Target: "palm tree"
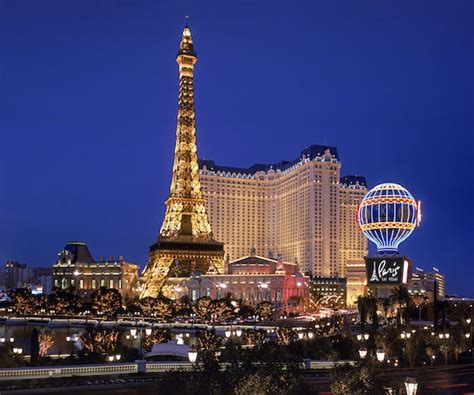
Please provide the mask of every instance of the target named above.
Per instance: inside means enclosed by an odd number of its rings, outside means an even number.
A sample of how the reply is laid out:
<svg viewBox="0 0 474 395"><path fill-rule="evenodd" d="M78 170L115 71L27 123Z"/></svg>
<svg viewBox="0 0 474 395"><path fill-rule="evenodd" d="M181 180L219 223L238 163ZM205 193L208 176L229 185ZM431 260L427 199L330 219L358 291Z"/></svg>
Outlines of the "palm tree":
<svg viewBox="0 0 474 395"><path fill-rule="evenodd" d="M400 286L395 287L392 291L391 297L392 301L398 304L397 321L397 326L400 326L402 324L403 316L405 316L405 320L409 322L409 315L407 312L410 306L411 300L410 295L407 288L402 285L398 285Z"/></svg>
<svg viewBox="0 0 474 395"><path fill-rule="evenodd" d="M366 297L359 296L356 302L358 309L360 322L363 328L366 325L368 305Z"/></svg>
<svg viewBox="0 0 474 395"><path fill-rule="evenodd" d="M416 308L417 306L418 310L418 321L421 321L421 315L423 307L427 302L430 299L427 297L422 293L416 293L412 295L412 301Z"/></svg>
<svg viewBox="0 0 474 395"><path fill-rule="evenodd" d="M378 319L377 310L378 302L377 298L373 297L367 297L366 300L367 307L367 311L371 319L374 328L375 330L378 326Z"/></svg>
<svg viewBox="0 0 474 395"><path fill-rule="evenodd" d="M384 313L384 317L387 321L388 317L391 304L389 298L379 298L379 304Z"/></svg>

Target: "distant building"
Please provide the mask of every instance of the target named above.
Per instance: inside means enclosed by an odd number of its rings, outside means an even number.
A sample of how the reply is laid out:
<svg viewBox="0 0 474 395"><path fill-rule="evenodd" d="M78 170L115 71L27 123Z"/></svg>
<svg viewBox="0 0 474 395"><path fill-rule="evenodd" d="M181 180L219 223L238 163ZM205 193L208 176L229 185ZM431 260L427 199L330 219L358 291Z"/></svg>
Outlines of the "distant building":
<svg viewBox="0 0 474 395"><path fill-rule="evenodd" d="M324 306L341 306L346 305L346 278L336 277L322 277L314 276L309 282L309 291L317 305Z"/></svg>
<svg viewBox="0 0 474 395"><path fill-rule="evenodd" d="M208 296L213 299L226 297L228 295L237 300L241 300L250 305L255 305L263 301L269 301L274 303L282 309L287 307L289 302L302 301L308 294L308 277L299 273L297 264L276 259L259 256L252 254L226 263L226 274L197 274L185 279L181 278L176 279L175 288L176 292L173 298L178 298L186 294L193 301L203 296Z"/></svg>
<svg viewBox="0 0 474 395"><path fill-rule="evenodd" d="M348 262L347 266L346 279L346 305L349 307L357 307L356 303L359 297L367 296L368 289L367 284L367 279L366 266L365 261L361 260L362 261L354 261Z"/></svg>
<svg viewBox="0 0 474 395"><path fill-rule="evenodd" d="M257 254L266 256L270 250L275 254L281 253L284 260L298 262L302 272L324 277L345 276L347 261L362 259L367 255L367 240L359 229L356 220L356 208L368 190L365 177L355 176L340 177L341 164L336 147L311 145L300 152L299 157L291 161L282 161L271 164L255 164L247 168L217 165L213 160L199 160L199 174L211 227L216 238L225 243L225 252L234 259L246 254L249 246L255 246Z"/></svg>
<svg viewBox="0 0 474 395"><path fill-rule="evenodd" d="M433 302L435 293L437 296L437 300L444 300L446 295L445 288L445 277L440 272L437 268L433 267L433 272L428 272L423 270L419 268L417 268L413 271L409 285L409 292L415 294L424 294Z"/></svg>
<svg viewBox="0 0 474 395"><path fill-rule="evenodd" d="M26 264L22 263L12 260L7 260L2 270L2 286L6 289L11 289L20 288L24 286L28 278L29 274L28 269Z"/></svg>
<svg viewBox="0 0 474 395"><path fill-rule="evenodd" d="M51 292L52 286L52 269L43 267L29 267L25 264L12 260L7 260L4 266L0 270L0 288L4 290L8 290L25 287L31 288L34 293L47 293Z"/></svg>
<svg viewBox="0 0 474 395"><path fill-rule="evenodd" d="M108 261L103 258L99 261L94 260L85 242L69 242L58 254L58 259L53 266L54 286L65 289L71 287L75 288L78 292L88 294L103 286L110 288L115 288L120 291L122 295L132 294L138 291L137 288L139 265L126 261L120 256L115 260L112 256Z"/></svg>

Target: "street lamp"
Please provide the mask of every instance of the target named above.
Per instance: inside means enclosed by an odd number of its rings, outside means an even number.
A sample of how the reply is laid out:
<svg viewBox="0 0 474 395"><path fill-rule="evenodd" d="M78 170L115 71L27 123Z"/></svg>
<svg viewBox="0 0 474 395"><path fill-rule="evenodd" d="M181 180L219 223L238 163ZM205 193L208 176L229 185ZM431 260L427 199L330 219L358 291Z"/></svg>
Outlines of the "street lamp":
<svg viewBox="0 0 474 395"><path fill-rule="evenodd" d="M143 337L148 335L149 332L151 335L151 330L150 332L147 330L151 328L146 328L145 330L141 329L139 332L136 328L132 328L131 330L130 328L130 334L133 339L139 339L139 346L140 346L139 350L140 358L143 359Z"/></svg>
<svg viewBox="0 0 474 395"><path fill-rule="evenodd" d="M23 350L23 348L13 348L13 350L12 350L14 354L22 354Z"/></svg>
<svg viewBox="0 0 474 395"><path fill-rule="evenodd" d="M231 331L231 329L230 331L229 329L225 331L225 336L226 338L230 338L231 334L232 334Z"/></svg>
<svg viewBox="0 0 474 395"><path fill-rule="evenodd" d="M120 353L115 355L109 355L108 357L108 361L111 362L118 361L116 362L120 361L121 357Z"/></svg>
<svg viewBox="0 0 474 395"><path fill-rule="evenodd" d="M238 328L239 329L236 329L235 333L237 337L240 337L242 334L242 329Z"/></svg>
<svg viewBox="0 0 474 395"><path fill-rule="evenodd" d="M299 340L302 340L304 336L304 333L302 332L298 332L298 334L297 335Z"/></svg>
<svg viewBox="0 0 474 395"><path fill-rule="evenodd" d="M357 334L357 340L360 341L361 341L363 336L361 335L363 334Z"/></svg>
<svg viewBox="0 0 474 395"><path fill-rule="evenodd" d="M191 363L195 363L197 359L198 353L194 346L194 344L188 352L188 358Z"/></svg>
<svg viewBox="0 0 474 395"><path fill-rule="evenodd" d="M70 343L71 345L71 357L74 357L74 343L78 341L79 340L79 336L75 335L70 336L69 334L67 337L66 335L66 342Z"/></svg>
<svg viewBox="0 0 474 395"><path fill-rule="evenodd" d="M378 361L381 363L383 362L385 358L385 354L384 350L380 349L376 351L376 356Z"/></svg>
<svg viewBox="0 0 474 395"><path fill-rule="evenodd" d="M359 350L359 355L361 359L365 359L367 355L368 351L367 352L367 348L364 347Z"/></svg>
<svg viewBox="0 0 474 395"><path fill-rule="evenodd" d="M442 345L442 348L444 352L445 365L446 364L447 366L448 360L448 346L449 345L446 344ZM440 340L446 339L446 341L449 339L450 335L447 331L446 333L439 333L438 335Z"/></svg>
<svg viewBox="0 0 474 395"><path fill-rule="evenodd" d="M311 331L308 332L308 337L309 339L313 339L314 335L315 334Z"/></svg>
<svg viewBox="0 0 474 395"><path fill-rule="evenodd" d="M414 378L407 377L405 381L405 386L407 394L408 395L416 395L418 384Z"/></svg>
<svg viewBox="0 0 474 395"><path fill-rule="evenodd" d="M370 334L366 333L363 335L365 340L368 340L369 339L369 335Z"/></svg>

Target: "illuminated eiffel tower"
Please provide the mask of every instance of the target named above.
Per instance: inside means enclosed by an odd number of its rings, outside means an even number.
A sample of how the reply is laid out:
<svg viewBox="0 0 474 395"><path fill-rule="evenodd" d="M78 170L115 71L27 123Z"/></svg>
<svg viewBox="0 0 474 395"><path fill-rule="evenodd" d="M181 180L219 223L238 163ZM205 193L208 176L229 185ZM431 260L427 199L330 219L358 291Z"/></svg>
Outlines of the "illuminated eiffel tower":
<svg viewBox="0 0 474 395"><path fill-rule="evenodd" d="M197 157L193 76L195 64L197 60L190 29L186 23L183 33L179 51L176 58L179 68L179 106L177 119L176 140L173 171L169 197L166 201L166 212L157 242L150 247L148 263L143 273L145 284L141 297L156 296L161 293L166 296L171 293L172 279L188 277L194 272L200 272L204 274L208 272L223 273L224 267L224 253L223 244L214 240L208 219L201 190Z"/></svg>

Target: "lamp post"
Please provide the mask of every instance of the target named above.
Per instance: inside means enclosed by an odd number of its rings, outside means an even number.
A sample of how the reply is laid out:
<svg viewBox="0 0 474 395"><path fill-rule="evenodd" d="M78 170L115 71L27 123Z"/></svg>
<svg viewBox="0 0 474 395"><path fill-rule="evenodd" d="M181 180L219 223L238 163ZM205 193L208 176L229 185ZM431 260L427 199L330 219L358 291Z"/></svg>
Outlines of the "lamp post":
<svg viewBox="0 0 474 395"><path fill-rule="evenodd" d="M472 318L470 317L466 319L466 322L469 326L469 332L465 334L465 336L468 340L469 338L469 351L472 356Z"/></svg>
<svg viewBox="0 0 474 395"><path fill-rule="evenodd" d="M5 337L0 337L0 344L13 343L15 339L13 338L15 337L9 337L11 338Z"/></svg>
<svg viewBox="0 0 474 395"><path fill-rule="evenodd" d="M79 339L80 338L76 335L72 335L74 336L67 335L69 336L66 336L66 342L70 343L71 345L71 351L70 356L73 357L74 355L74 343L78 341Z"/></svg>
<svg viewBox="0 0 474 395"><path fill-rule="evenodd" d="M189 361L193 364L196 362L198 354L197 350L196 350L194 345L193 344L188 352L188 357Z"/></svg>
<svg viewBox="0 0 474 395"><path fill-rule="evenodd" d="M415 378L407 377L404 383L407 394L408 395L416 395L418 384Z"/></svg>
<svg viewBox="0 0 474 395"><path fill-rule="evenodd" d="M363 347L364 348L359 349L359 355L361 359L365 359L367 356L368 351L367 348Z"/></svg>
<svg viewBox="0 0 474 395"><path fill-rule="evenodd" d="M385 358L385 354L384 350L380 349L376 351L376 357L378 361L378 362L383 363L383 362Z"/></svg>
<svg viewBox="0 0 474 395"><path fill-rule="evenodd" d="M139 351L140 359L143 360L143 337L151 335L153 329L149 328L143 329L132 328L131 330L130 328L130 335L133 339L137 340L138 338L139 342Z"/></svg>
<svg viewBox="0 0 474 395"><path fill-rule="evenodd" d="M446 344L442 344L441 347L444 353L445 365L447 365L448 361L448 348L447 341L451 335L447 332L444 333L439 333L438 336L441 341L446 340Z"/></svg>
<svg viewBox="0 0 474 395"><path fill-rule="evenodd" d="M403 356L406 364L406 360L408 359L408 355L407 348L409 344L408 342L412 335L412 333L403 331L400 335L400 338L404 341L403 350Z"/></svg>
<svg viewBox="0 0 474 395"><path fill-rule="evenodd" d="M23 352L23 348L20 348L14 347L12 350L14 354L15 357L19 359L21 359L21 355Z"/></svg>
<svg viewBox="0 0 474 395"><path fill-rule="evenodd" d="M121 356L120 354L117 354L113 355L109 355L107 358L108 361L112 363L112 362L116 361L114 362L119 362L121 360Z"/></svg>

